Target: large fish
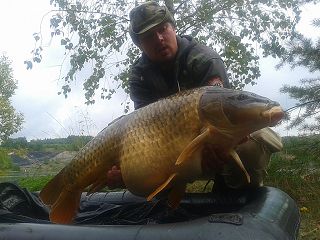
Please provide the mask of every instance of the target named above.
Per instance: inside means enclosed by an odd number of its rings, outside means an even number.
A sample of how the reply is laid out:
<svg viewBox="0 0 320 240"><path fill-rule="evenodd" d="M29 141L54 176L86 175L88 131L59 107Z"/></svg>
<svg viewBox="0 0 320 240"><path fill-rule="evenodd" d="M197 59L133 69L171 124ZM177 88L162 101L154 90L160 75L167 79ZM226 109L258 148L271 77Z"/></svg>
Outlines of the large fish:
<svg viewBox="0 0 320 240"><path fill-rule="evenodd" d="M149 200L161 192L168 193L169 202L174 206L178 205L185 191L186 184L195 180L212 177L216 172L213 168L212 176L204 175L202 169L202 157L201 153L204 147L209 145L227 159L232 159L250 183L250 178L234 148L250 133L268 126L273 126L280 121L284 114L278 103L252 93L215 87L203 87L182 92L167 98L158 101L124 116L104 129L83 148L78 153L71 162L58 173L44 188L40 193L40 197L44 203L51 206L50 221L58 223L71 223L78 209L81 193L89 186L92 193L105 186L107 171L114 165L120 166L123 180L128 190L137 195L144 196Z"/></svg>

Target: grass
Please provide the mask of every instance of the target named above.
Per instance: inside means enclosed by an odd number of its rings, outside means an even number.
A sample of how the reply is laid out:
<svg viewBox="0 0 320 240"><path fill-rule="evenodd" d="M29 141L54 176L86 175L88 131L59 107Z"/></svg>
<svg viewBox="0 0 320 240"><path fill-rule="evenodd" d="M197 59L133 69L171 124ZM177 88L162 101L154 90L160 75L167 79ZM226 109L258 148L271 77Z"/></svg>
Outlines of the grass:
<svg viewBox="0 0 320 240"><path fill-rule="evenodd" d="M36 177L24 177L18 180L18 185L23 188L27 188L29 191L33 192L40 191L45 185L53 176L38 176Z"/></svg>
<svg viewBox="0 0 320 240"><path fill-rule="evenodd" d="M313 240L320 239L320 207L319 209L320 202L319 198L320 194L320 166L317 162L318 160L308 157L306 153L302 156L304 151L298 154L293 154L290 152L282 152L275 155L271 162L267 177L265 181L265 185L273 186L283 190L291 196L297 203L300 209L302 220L300 230L300 239L309 240Z"/></svg>

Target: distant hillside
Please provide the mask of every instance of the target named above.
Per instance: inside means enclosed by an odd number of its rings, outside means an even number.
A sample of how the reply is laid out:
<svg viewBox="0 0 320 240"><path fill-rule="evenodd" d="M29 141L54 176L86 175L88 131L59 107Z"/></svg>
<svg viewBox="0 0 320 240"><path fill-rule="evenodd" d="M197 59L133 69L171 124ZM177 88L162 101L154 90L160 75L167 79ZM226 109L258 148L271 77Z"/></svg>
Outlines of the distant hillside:
<svg viewBox="0 0 320 240"><path fill-rule="evenodd" d="M55 172L59 167L60 169L62 165L71 160L75 153L78 151L87 143L94 137L91 136L70 136L66 138L44 139L27 141L25 137L15 138L11 138L4 142L0 146L0 152L2 156L0 160L0 171L6 170L7 171L11 169L25 171L31 167L36 169L40 166L44 166L49 164L49 166L55 165L53 168Z"/></svg>
<svg viewBox="0 0 320 240"><path fill-rule="evenodd" d="M55 152L68 151L77 151L80 149L88 142L94 137L90 136L75 136L73 135L66 138L43 139L27 141L25 137L15 138L10 138L6 141L1 144L0 147L8 149L26 149L30 152L52 152L57 151Z"/></svg>
<svg viewBox="0 0 320 240"><path fill-rule="evenodd" d="M13 164L20 166L24 166L29 165L36 163L44 162L49 160L56 156L60 152L47 152L35 151L31 151L33 152L28 152L25 156L21 156L15 153L13 153L9 154Z"/></svg>

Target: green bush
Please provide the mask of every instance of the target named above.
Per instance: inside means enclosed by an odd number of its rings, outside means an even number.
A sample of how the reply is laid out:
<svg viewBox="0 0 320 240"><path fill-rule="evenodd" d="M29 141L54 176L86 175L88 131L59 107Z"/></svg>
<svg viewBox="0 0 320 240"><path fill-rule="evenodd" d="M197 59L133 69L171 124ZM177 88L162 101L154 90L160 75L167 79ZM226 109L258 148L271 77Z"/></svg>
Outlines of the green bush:
<svg viewBox="0 0 320 240"><path fill-rule="evenodd" d="M13 164L10 157L9 158L8 154L7 150L6 150L2 148L0 148L0 171L4 171L12 169L14 165Z"/></svg>
<svg viewBox="0 0 320 240"><path fill-rule="evenodd" d="M30 191L35 192L35 191L39 191L44 187L47 182L52 179L53 176L39 176L37 177L28 177L22 178L18 180L18 185L22 187L26 188Z"/></svg>

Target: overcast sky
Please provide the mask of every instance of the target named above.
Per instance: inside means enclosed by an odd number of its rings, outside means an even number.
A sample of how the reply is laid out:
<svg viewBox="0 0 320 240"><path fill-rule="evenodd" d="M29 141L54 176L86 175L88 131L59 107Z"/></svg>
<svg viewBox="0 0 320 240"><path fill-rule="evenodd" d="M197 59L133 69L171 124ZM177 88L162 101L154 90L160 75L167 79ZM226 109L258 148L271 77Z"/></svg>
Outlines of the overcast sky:
<svg viewBox="0 0 320 240"><path fill-rule="evenodd" d="M24 114L25 122L21 131L12 137L18 137L25 136L28 140L35 139L65 137L71 134L86 134L94 135L105 127L109 122L123 113L123 103L127 97L120 89L111 101L104 101L97 98L95 105L85 106L81 83L72 86L72 93L67 99L56 94L60 89L57 80L59 76L59 65L64 53L56 47L60 44L46 40L50 46L44 51L42 63L35 65L31 71L27 70L23 62L30 57L30 53L34 46L34 42L32 34L40 31L40 23L43 17L42 31L49 25L49 15L42 17L52 9L48 0L0 0L0 27L1 31L0 46L0 54L5 53L12 62L14 76L18 81L18 88L12 100L15 108ZM291 107L295 103L287 96L279 93L279 88L284 84L296 84L302 78L316 75L308 73L306 69L300 68L292 71L288 66L277 71L274 67L277 61L271 58L261 59L261 77L253 87L246 87L246 89L280 102L284 109ZM299 30L304 34L311 37L319 37L319 31L309 25L312 18L319 17L320 5L315 6L311 5L304 10ZM296 133L284 131L283 125L274 129L282 135L291 135Z"/></svg>

